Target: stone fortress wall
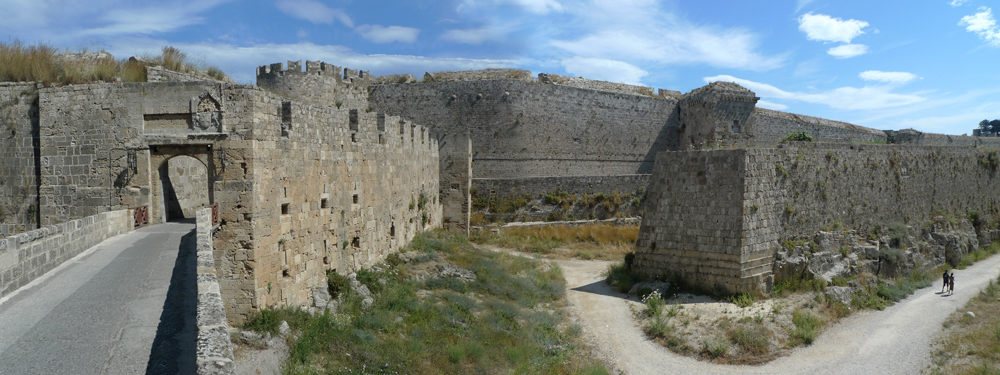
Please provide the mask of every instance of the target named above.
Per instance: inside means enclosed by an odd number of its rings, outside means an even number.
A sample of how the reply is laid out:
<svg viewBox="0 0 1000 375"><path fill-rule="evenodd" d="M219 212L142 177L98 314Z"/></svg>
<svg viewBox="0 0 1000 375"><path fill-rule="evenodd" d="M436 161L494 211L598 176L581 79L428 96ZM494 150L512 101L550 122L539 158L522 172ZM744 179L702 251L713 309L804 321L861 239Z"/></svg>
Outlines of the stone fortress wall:
<svg viewBox="0 0 1000 375"><path fill-rule="evenodd" d="M428 83L379 85L371 90L370 104L374 109L406 117L427 124L441 133L469 131L473 146L473 173L476 178L526 178L530 177L626 175L651 172L653 159L652 149L669 149L671 140L669 122L676 100L615 93L507 79L503 80L435 82Z"/></svg>
<svg viewBox="0 0 1000 375"><path fill-rule="evenodd" d="M850 228L859 233L878 233L895 221L918 227L931 222L934 216L947 215L963 218L972 210L988 216L996 214L1000 196L996 192L997 152L967 147L813 143L793 142L777 148L666 152L659 155L650 186L650 191L637 245L635 269L646 277L679 278L727 292L769 290L775 253L783 239L810 237L815 233L832 228Z"/></svg>
<svg viewBox="0 0 1000 375"><path fill-rule="evenodd" d="M634 174L632 175L587 176L516 178L504 179L472 178L472 187L478 194L488 197L497 196L502 192L508 194L527 194L535 196L545 194L554 190L553 185L561 191L571 194L587 194L595 192L631 192L644 191L649 184L649 174Z"/></svg>
<svg viewBox="0 0 1000 375"><path fill-rule="evenodd" d="M655 93L653 88L643 86L633 85L566 76L547 73L539 73L538 77L538 81L542 83L553 84L602 91L651 96L668 97L676 99L683 97L679 91L662 89L657 89Z"/></svg>
<svg viewBox="0 0 1000 375"><path fill-rule="evenodd" d="M0 236L30 231L39 227L37 197L39 181L35 172L37 166L36 159L35 131L38 122L37 99L37 88L35 83L0 83Z"/></svg>
<svg viewBox="0 0 1000 375"><path fill-rule="evenodd" d="M802 131L822 142L845 143L862 143L885 142L887 138L886 132L842 122L760 108L756 108L753 116L754 122L750 125L755 139L755 145L775 146L781 139L794 132Z"/></svg>
<svg viewBox="0 0 1000 375"><path fill-rule="evenodd" d="M2 188L20 201L9 200L1 207L15 214L2 216L4 226L13 232L57 224L112 211L148 206L151 224L165 221L172 206L179 210L170 218L193 218L193 211L210 204L219 204L221 223L214 248L221 288L230 322L241 322L250 311L261 307L311 304L313 288L325 288L327 271L347 272L376 263L408 242L420 230L437 227L442 223L437 139L426 128L394 116L367 112L365 107L318 106L283 97L254 86L205 81L181 82L96 84L38 88L33 85L5 85L0 100L7 103L3 127L14 131L0 154Z"/></svg>
<svg viewBox="0 0 1000 375"><path fill-rule="evenodd" d="M649 180L647 213L638 258L649 274L663 274L664 258L642 256L673 248L670 263L687 264L684 272L710 275L705 280L734 290L768 282L774 226L782 225L781 237L827 225L839 208L844 215L840 192L856 206L890 210L892 196L875 196L875 186L825 191L822 200L834 198L837 205L817 201L818 193L769 182L776 167L758 163L767 156L785 165L789 149L720 150L733 147L772 147L786 134L803 129L818 141L851 142L860 149L880 149L863 143L886 141L886 133L849 124L759 109L753 92L733 84L715 83L679 97L671 92L549 75L538 81L522 70L429 73L420 84L410 75L374 77L365 72L307 60L303 72L301 63L275 64L258 68L259 87L211 81L97 84L42 88L33 84L0 85L1 141L0 158L1 230L14 233L112 211L148 206L152 223L188 215L207 204L219 204L221 220L214 247L219 282L230 322L240 322L254 308L308 304L315 288L323 288L326 271L348 272L374 263L404 245L420 230L437 227L468 231L473 187L482 195L541 194L559 189L576 194L636 191ZM889 132L902 144L992 145L995 139ZM763 217L786 204L805 214L789 225L778 218L748 219L748 206ZM824 186L833 185L846 174L815 163L816 174L831 173ZM840 149L829 151L845 162L861 157ZM957 209L968 197L941 202L942 209ZM797 159L817 158L808 147L798 146ZM970 156L955 155L956 168L973 162ZM914 157L921 169L932 151ZM788 203L788 197L814 197Z"/></svg>

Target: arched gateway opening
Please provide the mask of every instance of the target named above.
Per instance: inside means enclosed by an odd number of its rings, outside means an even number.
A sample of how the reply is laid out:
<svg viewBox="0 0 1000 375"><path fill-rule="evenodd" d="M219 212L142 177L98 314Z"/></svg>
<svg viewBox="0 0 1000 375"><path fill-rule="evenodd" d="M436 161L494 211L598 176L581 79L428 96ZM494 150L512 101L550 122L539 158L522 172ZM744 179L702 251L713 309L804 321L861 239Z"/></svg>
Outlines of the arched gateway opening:
<svg viewBox="0 0 1000 375"><path fill-rule="evenodd" d="M212 205L214 201L212 188L214 169L212 165L212 149L210 145L193 145L171 146L150 146L150 165L155 168L152 176L152 196L150 218L152 222L183 221L194 220L197 210Z"/></svg>
<svg viewBox="0 0 1000 375"><path fill-rule="evenodd" d="M210 205L208 171L206 166L196 158L185 155L181 155L169 159L162 163L159 169L160 180L165 219L167 221L176 221L194 218L197 210Z"/></svg>

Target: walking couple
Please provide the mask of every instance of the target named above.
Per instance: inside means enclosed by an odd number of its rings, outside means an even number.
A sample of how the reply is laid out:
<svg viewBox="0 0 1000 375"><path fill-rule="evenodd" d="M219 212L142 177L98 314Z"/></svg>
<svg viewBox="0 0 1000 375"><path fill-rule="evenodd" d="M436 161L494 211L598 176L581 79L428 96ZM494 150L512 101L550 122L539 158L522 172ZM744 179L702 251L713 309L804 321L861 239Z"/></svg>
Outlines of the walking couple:
<svg viewBox="0 0 1000 375"><path fill-rule="evenodd" d="M943 274L943 285L941 294L943 294L947 291L948 294L953 294L954 289L955 277L953 271L950 275L947 270Z"/></svg>

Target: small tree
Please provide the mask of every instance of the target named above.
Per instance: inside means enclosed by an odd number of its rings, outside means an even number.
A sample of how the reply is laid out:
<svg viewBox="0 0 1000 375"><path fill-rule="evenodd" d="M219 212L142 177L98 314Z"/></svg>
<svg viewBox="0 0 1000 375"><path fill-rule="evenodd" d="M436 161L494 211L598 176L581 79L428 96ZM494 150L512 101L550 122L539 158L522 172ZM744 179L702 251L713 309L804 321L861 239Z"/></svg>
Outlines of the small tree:
<svg viewBox="0 0 1000 375"><path fill-rule="evenodd" d="M991 132L991 127L989 121L990 120L984 119L979 124L979 129L980 129L982 133L987 133Z"/></svg>
<svg viewBox="0 0 1000 375"><path fill-rule="evenodd" d="M1000 119L996 119L989 121L990 131L993 133L1000 133Z"/></svg>

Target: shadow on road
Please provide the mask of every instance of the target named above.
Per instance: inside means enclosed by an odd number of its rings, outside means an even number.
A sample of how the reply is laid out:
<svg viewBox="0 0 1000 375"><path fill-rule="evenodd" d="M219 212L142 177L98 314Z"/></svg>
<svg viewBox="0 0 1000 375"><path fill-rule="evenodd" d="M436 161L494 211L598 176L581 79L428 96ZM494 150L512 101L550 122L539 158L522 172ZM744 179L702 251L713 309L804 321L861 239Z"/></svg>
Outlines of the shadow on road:
<svg viewBox="0 0 1000 375"><path fill-rule="evenodd" d="M196 340L197 274L195 230L192 230L182 238L173 270L169 287L146 369L146 374L194 374L196 369Z"/></svg>
<svg viewBox="0 0 1000 375"><path fill-rule="evenodd" d="M603 279L589 284L570 289L576 291L624 299L628 299L626 295L615 291L612 286L608 285Z"/></svg>

